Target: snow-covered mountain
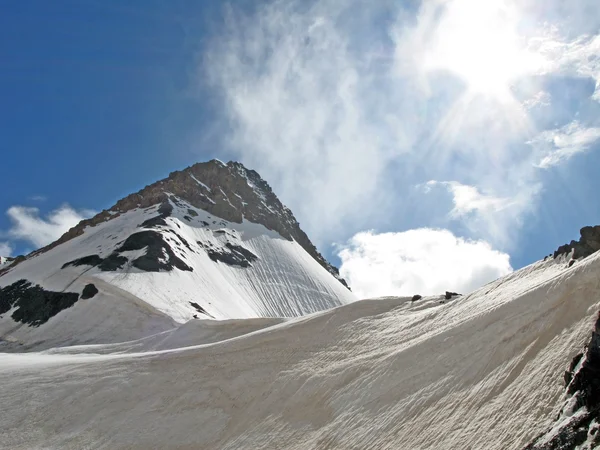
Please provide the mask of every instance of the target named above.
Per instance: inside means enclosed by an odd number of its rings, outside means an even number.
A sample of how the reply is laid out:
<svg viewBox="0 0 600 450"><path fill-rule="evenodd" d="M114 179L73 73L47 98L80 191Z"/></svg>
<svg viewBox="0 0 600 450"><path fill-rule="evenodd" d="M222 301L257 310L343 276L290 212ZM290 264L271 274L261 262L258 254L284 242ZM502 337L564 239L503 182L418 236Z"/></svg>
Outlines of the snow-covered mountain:
<svg viewBox="0 0 600 450"><path fill-rule="evenodd" d="M192 166L125 198L109 209L71 229L57 241L25 258L3 265L0 271L0 343L13 348L39 348L68 343L109 342L140 338L150 333L163 331L191 319L217 319L300 316L346 304L356 299L333 267L319 253L299 226L291 211L279 201L267 183L255 172L238 163L213 160Z"/></svg>
<svg viewBox="0 0 600 450"><path fill-rule="evenodd" d="M238 164L213 161L190 167L121 200L114 207L78 225L54 243L24 258L4 262L0 275L0 448L20 449L47 448L357 449L590 450L600 445L600 227L583 227L580 240L560 247L553 255L465 295L390 297L357 301L301 230L293 216L258 175Z"/></svg>
<svg viewBox="0 0 600 450"><path fill-rule="evenodd" d="M411 298L392 297L359 301L299 318L264 318L225 320L192 320L136 340L106 345L69 346L40 352L0 354L0 448L87 448L318 449L522 449L571 450L600 448L599 330L597 320L600 303L600 252L570 263L570 254L545 259L463 296ZM62 327L69 328L74 324L63 320ZM128 304L114 301L110 307Z"/></svg>

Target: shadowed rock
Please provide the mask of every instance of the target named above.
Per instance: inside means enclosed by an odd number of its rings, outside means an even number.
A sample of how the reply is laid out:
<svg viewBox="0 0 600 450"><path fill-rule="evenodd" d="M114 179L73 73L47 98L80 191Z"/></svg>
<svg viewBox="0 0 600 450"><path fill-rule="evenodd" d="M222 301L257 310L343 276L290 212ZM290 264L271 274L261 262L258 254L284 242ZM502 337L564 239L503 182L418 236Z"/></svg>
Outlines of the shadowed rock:
<svg viewBox="0 0 600 450"><path fill-rule="evenodd" d="M89 299L93 297L99 292L95 285L90 283L85 286L80 297L82 299Z"/></svg>
<svg viewBox="0 0 600 450"><path fill-rule="evenodd" d="M569 368L563 376L568 397L554 425L537 437L523 449L525 450L574 450L582 445L591 435L590 449L600 448L600 432L592 427L600 421L600 313L591 337L584 352L575 356L571 362Z"/></svg>
<svg viewBox="0 0 600 450"><path fill-rule="evenodd" d="M229 243L225 243L225 247L213 247L205 245L200 242L197 243L203 247L210 259L216 262L221 262L230 265L245 268L250 267L252 262L253 262L259 258L252 252L241 246Z"/></svg>
<svg viewBox="0 0 600 450"><path fill-rule="evenodd" d="M17 307L11 316L13 320L36 327L46 322L61 311L74 305L79 298L79 294L67 292L59 292L47 291L38 285L34 285L25 279L23 279L1 289L0 290L0 314L4 314L14 307Z"/></svg>
<svg viewBox="0 0 600 450"><path fill-rule="evenodd" d="M164 239L162 234L152 230L145 230L133 234L128 237L121 246L114 251L106 258L102 258L98 255L90 255L65 263L62 267L84 265L96 266L102 271L115 271L123 268L128 262L128 258L119 254L123 252L146 249L146 253L131 262L132 266L144 271L150 272L171 271L174 267L186 271L192 271L194 270L175 254L168 244ZM187 248L191 250L189 244L181 237L173 232L184 244Z"/></svg>
<svg viewBox="0 0 600 450"><path fill-rule="evenodd" d="M564 254L568 254L572 251L574 251L573 256L574 259L584 258L599 250L600 250L600 225L595 226L587 226L580 229L580 239L577 241L573 240L568 244L562 245L554 252L553 257L555 258Z"/></svg>

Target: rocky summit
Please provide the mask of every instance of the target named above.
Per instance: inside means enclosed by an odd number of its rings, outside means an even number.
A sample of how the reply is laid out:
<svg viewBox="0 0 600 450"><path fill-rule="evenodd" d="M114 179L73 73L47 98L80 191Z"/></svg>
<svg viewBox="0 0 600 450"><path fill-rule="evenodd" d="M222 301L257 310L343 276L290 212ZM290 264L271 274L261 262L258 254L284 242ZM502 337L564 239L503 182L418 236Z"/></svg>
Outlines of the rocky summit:
<svg viewBox="0 0 600 450"><path fill-rule="evenodd" d="M247 168L242 163L230 161L226 164L218 160L214 159L207 162L195 164L183 170L171 172L167 178L147 186L138 192L121 199L112 207L89 219L84 220L64 234L60 239L38 251L44 252L82 234L86 227L95 226L136 208L146 208L156 205L162 205L163 218L169 215L169 199L174 202L182 199L193 206L233 223L241 223L244 219L264 226L268 229L275 231L288 240L294 240L323 267L348 288L346 281L339 276L339 271L322 256L303 230L290 209L283 205L266 181L255 171Z"/></svg>
<svg viewBox="0 0 600 450"><path fill-rule="evenodd" d="M228 319L297 317L344 305L357 300L333 265L328 263L305 234L290 209L284 206L260 175L239 163L211 160L176 172L120 200L112 207L70 229L56 241L26 256L4 261L0 268L0 348L14 350L46 349L52 346L88 342L108 343L141 338L150 331L161 332L173 328L173 322L182 323L195 319ZM62 326L65 320L77 328Z"/></svg>

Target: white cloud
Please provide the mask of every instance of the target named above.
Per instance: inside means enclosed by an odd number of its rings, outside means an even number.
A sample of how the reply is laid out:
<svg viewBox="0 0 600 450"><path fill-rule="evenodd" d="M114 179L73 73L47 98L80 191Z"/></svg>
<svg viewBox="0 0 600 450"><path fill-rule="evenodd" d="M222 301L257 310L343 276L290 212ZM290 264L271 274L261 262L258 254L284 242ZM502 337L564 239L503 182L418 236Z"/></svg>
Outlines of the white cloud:
<svg viewBox="0 0 600 450"><path fill-rule="evenodd" d="M8 242L0 242L0 256L2 257L11 256L12 254L13 249L12 245Z"/></svg>
<svg viewBox="0 0 600 450"><path fill-rule="evenodd" d="M389 295L409 295L418 294L425 295L442 294L447 290L462 293L466 293L512 271L508 255L495 250L486 242L466 240L455 236L448 230L422 228L396 233L359 232L338 252L342 262L340 273L347 281L359 298L365 298Z"/></svg>
<svg viewBox="0 0 600 450"><path fill-rule="evenodd" d="M582 126L578 121L574 121L560 128L544 131L529 142L542 156L538 166L541 168L547 168L558 165L579 153L587 151L596 141L600 139L600 128L596 127L588 127Z"/></svg>
<svg viewBox="0 0 600 450"><path fill-rule="evenodd" d="M7 210L7 214L12 222L12 226L5 235L16 240L21 240L29 242L37 247L41 247L55 241L67 231L76 225L82 220L95 214L95 211L86 209L80 210L76 210L65 204L59 208L50 212L46 217L41 217L39 209L34 207L16 206L12 206Z"/></svg>
<svg viewBox="0 0 600 450"><path fill-rule="evenodd" d="M430 180L425 186L432 187L437 185L445 187L453 196L454 207L450 213L451 216L457 218L467 215L472 212L500 211L511 204L511 200L506 198L496 197L492 195L487 195L482 193L474 186L462 184L456 181L442 181Z"/></svg>

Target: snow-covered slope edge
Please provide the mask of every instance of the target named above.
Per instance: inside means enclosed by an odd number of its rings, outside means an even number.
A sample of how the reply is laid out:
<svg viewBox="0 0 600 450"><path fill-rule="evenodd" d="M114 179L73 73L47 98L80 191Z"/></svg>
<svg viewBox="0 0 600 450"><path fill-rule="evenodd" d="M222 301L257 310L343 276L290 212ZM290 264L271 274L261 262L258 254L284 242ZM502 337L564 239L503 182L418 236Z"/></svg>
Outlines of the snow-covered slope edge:
<svg viewBox="0 0 600 450"><path fill-rule="evenodd" d="M338 308L280 322L256 324L240 332L225 332L221 341L205 344L207 329L202 334L201 345L175 349L154 343L146 348L169 349L144 352L142 343L131 354L106 354L106 348L80 347L77 354L0 354L0 442L10 448L54 447L59 448L159 448L178 447L228 449L246 448L311 449L520 449L553 424L565 401L562 379L566 367L589 339L600 304L600 254L595 254L569 268L564 258L537 263L487 285L473 293L441 303L437 296L411 302L410 298L358 301ZM196 331L190 328L187 337L181 327L174 344L192 345ZM237 328L230 320L227 329Z"/></svg>

